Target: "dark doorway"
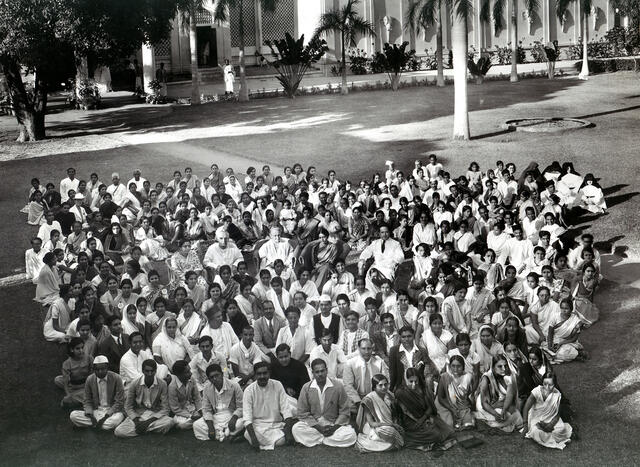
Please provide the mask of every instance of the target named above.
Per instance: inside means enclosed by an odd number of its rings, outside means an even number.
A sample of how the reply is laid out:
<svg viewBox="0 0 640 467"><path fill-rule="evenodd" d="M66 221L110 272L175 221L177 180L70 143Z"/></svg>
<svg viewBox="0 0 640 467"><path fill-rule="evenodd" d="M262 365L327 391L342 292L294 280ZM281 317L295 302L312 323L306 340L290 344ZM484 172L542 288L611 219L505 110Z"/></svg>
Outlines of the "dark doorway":
<svg viewBox="0 0 640 467"><path fill-rule="evenodd" d="M197 37L198 59L198 67L203 68L218 67L216 34L216 29L210 26L203 26L201 27L197 27Z"/></svg>

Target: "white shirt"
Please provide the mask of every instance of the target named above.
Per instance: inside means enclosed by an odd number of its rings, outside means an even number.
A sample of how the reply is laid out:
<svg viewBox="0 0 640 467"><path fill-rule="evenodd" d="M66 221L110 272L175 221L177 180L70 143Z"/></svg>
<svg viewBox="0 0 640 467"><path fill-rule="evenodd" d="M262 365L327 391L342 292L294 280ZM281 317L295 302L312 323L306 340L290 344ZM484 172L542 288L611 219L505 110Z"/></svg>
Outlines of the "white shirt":
<svg viewBox="0 0 640 467"><path fill-rule="evenodd" d="M80 180L76 178L72 180L68 177L60 181L60 186L61 202L65 202L69 200L68 191L72 189L77 192Z"/></svg>
<svg viewBox="0 0 640 467"><path fill-rule="evenodd" d="M307 327L301 326L297 327L292 335L289 324L279 330L276 342L276 347L285 342L291 348L291 357L299 361L304 354L310 354L314 347L314 343L310 332Z"/></svg>
<svg viewBox="0 0 640 467"><path fill-rule="evenodd" d="M141 177L136 182L135 177L134 177L127 182L126 187L128 188L131 183L135 183L136 185L136 189L138 192L142 192L143 188L143 183L148 180L144 179L146 178Z"/></svg>
<svg viewBox="0 0 640 467"><path fill-rule="evenodd" d="M32 248L25 251L25 263L26 275L27 279L32 280L35 284L39 275L40 271L44 264L42 260L47 251L42 248L37 254Z"/></svg>
<svg viewBox="0 0 640 467"><path fill-rule="evenodd" d="M310 384L309 389L315 389L318 394L320 407L320 411L323 412L324 406L324 402L325 394L327 389L334 386L330 378L328 376L322 391L318 385L317 380L314 379Z"/></svg>
<svg viewBox="0 0 640 467"><path fill-rule="evenodd" d="M62 231L60 223L58 221L54 220L51 225L46 223L41 225L38 231L37 237L41 239L43 243L47 242L50 238L51 231L56 230L61 233L61 241L63 238Z"/></svg>
<svg viewBox="0 0 640 467"><path fill-rule="evenodd" d="M122 378L125 385L137 378L143 375L142 370L142 363L148 359L154 359L150 351L142 349L137 355L130 349L121 357L120 364L120 375Z"/></svg>
<svg viewBox="0 0 640 467"><path fill-rule="evenodd" d="M127 188L121 183L117 185L113 184L107 187L107 193L111 194L113 202L118 205L121 206L124 200L125 196L127 192Z"/></svg>
<svg viewBox="0 0 640 467"><path fill-rule="evenodd" d="M396 266L404 261L404 254L399 242L390 238L387 240L377 239L364 249L360 256L360 261L365 261L373 256L374 261L372 267L376 269L388 279L394 279ZM385 248L382 252L383 241Z"/></svg>
<svg viewBox="0 0 640 467"><path fill-rule="evenodd" d="M311 362L318 358L323 360L327 364L328 377L341 377L340 365L345 364L347 360L344 354L338 345L332 343L329 353L325 352L322 345L317 345L311 352L309 360Z"/></svg>
<svg viewBox="0 0 640 467"><path fill-rule="evenodd" d="M97 385L98 389L99 399L100 408L109 408L108 397L107 380L105 376L105 378L97 378Z"/></svg>

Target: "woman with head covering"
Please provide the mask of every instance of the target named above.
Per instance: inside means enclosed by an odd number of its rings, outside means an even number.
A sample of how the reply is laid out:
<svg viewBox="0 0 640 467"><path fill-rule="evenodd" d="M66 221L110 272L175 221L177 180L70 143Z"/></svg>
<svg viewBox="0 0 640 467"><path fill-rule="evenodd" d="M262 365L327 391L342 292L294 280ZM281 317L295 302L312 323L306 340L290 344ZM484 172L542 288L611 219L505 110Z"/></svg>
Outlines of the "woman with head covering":
<svg viewBox="0 0 640 467"><path fill-rule="evenodd" d="M471 410L473 406L472 399L474 389L473 376L465 368L467 365L464 358L460 355L454 355L449 358L448 370L441 375L438 384L437 394L438 408L438 412L443 421L448 425L457 429L465 429L473 427L475 424L474 417Z"/></svg>
<svg viewBox="0 0 640 467"><path fill-rule="evenodd" d="M585 176L578 192L578 196L577 196L580 207L594 214L598 214L606 212L607 206L601 186L600 186L591 172Z"/></svg>
<svg viewBox="0 0 640 467"><path fill-rule="evenodd" d="M405 447L414 449L425 450L439 449L445 450L455 444L455 440L451 439L454 431L439 417L432 392L426 389L421 372L414 368L408 368L405 373L404 384L397 389L395 394L398 412L398 420L404 431Z"/></svg>
<svg viewBox="0 0 640 467"><path fill-rule="evenodd" d="M479 391L476 401L476 419L484 422L492 428L496 428L509 433L522 427L522 418L516 407L517 387L508 374L508 364L504 355L499 355L493 358L491 368L482 375Z"/></svg>
<svg viewBox="0 0 640 467"><path fill-rule="evenodd" d="M130 335L134 332L141 332L144 336L145 323L145 319L134 304L129 304L126 308L121 321L123 334Z"/></svg>
<svg viewBox="0 0 640 467"><path fill-rule="evenodd" d="M578 340L582 325L582 321L579 315L573 312L573 304L571 299L563 299L560 303L560 308L561 314L560 321L549 329L548 343L549 347L545 350L550 356L551 362L555 364L572 361L576 359L582 359L586 358L583 347Z"/></svg>
<svg viewBox="0 0 640 467"><path fill-rule="evenodd" d="M193 353L188 340L182 334L178 328L178 323L177 319L173 317L168 317L163 324L162 331L153 341L152 348L154 357L158 363L164 363L168 368L172 368L174 363L179 360L190 360Z"/></svg>
<svg viewBox="0 0 640 467"><path fill-rule="evenodd" d="M362 398L358 411L356 421L358 436L356 446L361 453L387 451L401 448L404 444L403 434L404 430L397 422L395 406L395 397L389 390L389 382L386 376L379 374L372 376L371 384L372 391Z"/></svg>
<svg viewBox="0 0 640 467"><path fill-rule="evenodd" d="M503 353L503 346L495 339L495 332L492 326L485 324L480 327L477 338L473 341L471 350L476 352L480 360L480 372L485 373L491 369L493 359L498 355Z"/></svg>

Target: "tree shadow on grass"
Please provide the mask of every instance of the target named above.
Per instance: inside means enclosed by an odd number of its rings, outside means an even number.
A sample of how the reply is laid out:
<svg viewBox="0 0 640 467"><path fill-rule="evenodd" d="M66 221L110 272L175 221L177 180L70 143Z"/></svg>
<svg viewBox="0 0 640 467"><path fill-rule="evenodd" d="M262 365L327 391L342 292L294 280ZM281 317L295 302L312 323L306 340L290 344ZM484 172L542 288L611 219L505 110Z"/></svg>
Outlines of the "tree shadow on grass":
<svg viewBox="0 0 640 467"><path fill-rule="evenodd" d="M627 187L630 184L616 184L602 189L604 196L606 196L610 195Z"/></svg>
<svg viewBox="0 0 640 467"><path fill-rule="evenodd" d="M398 92L375 91L354 93L347 96L327 96L321 106L317 106L317 96L303 96L291 101L285 98L262 99L245 104L229 102L191 106L128 106L124 108L105 112L97 111L81 116L73 121L51 123L46 127L48 131L61 137L108 134L121 131L140 133L154 131L161 127L174 130L212 127L231 124L241 124L248 118L255 121L257 113L252 113L243 117L238 113L253 109L252 105L256 104L262 122L255 125L268 125L273 121L295 124L300 112L332 113L336 114L345 113L358 116L360 122L364 116L366 125L372 126L426 121L453 114L453 88L420 87L404 89ZM539 80L526 80L516 89L507 82L492 82L476 89L471 89L469 95L469 111L494 109L531 102L538 102L553 98L557 92L579 84L576 80L561 80L546 82ZM394 107L404 111L390 112ZM398 108L400 100L406 101ZM370 106L372 101L376 103L375 107Z"/></svg>

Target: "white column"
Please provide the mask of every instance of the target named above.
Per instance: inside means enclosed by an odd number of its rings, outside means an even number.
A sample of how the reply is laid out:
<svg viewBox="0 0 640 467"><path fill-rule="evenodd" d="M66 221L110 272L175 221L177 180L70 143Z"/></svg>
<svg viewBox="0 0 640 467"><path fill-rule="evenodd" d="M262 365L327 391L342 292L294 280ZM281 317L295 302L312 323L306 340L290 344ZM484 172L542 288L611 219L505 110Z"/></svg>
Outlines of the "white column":
<svg viewBox="0 0 640 467"><path fill-rule="evenodd" d="M555 15L550 15L549 0L543 0L542 5L542 19L543 37L543 41L545 45L551 41L550 36L550 23L551 19L555 20Z"/></svg>
<svg viewBox="0 0 640 467"><path fill-rule="evenodd" d="M579 0L574 2L574 43L577 44L579 39L582 34L582 22L583 20L581 12L580 4ZM583 38L583 41L587 39Z"/></svg>
<svg viewBox="0 0 640 467"><path fill-rule="evenodd" d="M143 43L142 48L142 57L143 77L143 81L144 91L151 94L151 90L149 87L150 82L155 79L155 73L156 69L155 60L155 54L154 49L152 45L147 43Z"/></svg>
<svg viewBox="0 0 640 467"><path fill-rule="evenodd" d="M262 13L261 2L257 1L259 2L254 2L255 7L255 21L256 51L261 54L262 51L263 40L262 21Z"/></svg>

